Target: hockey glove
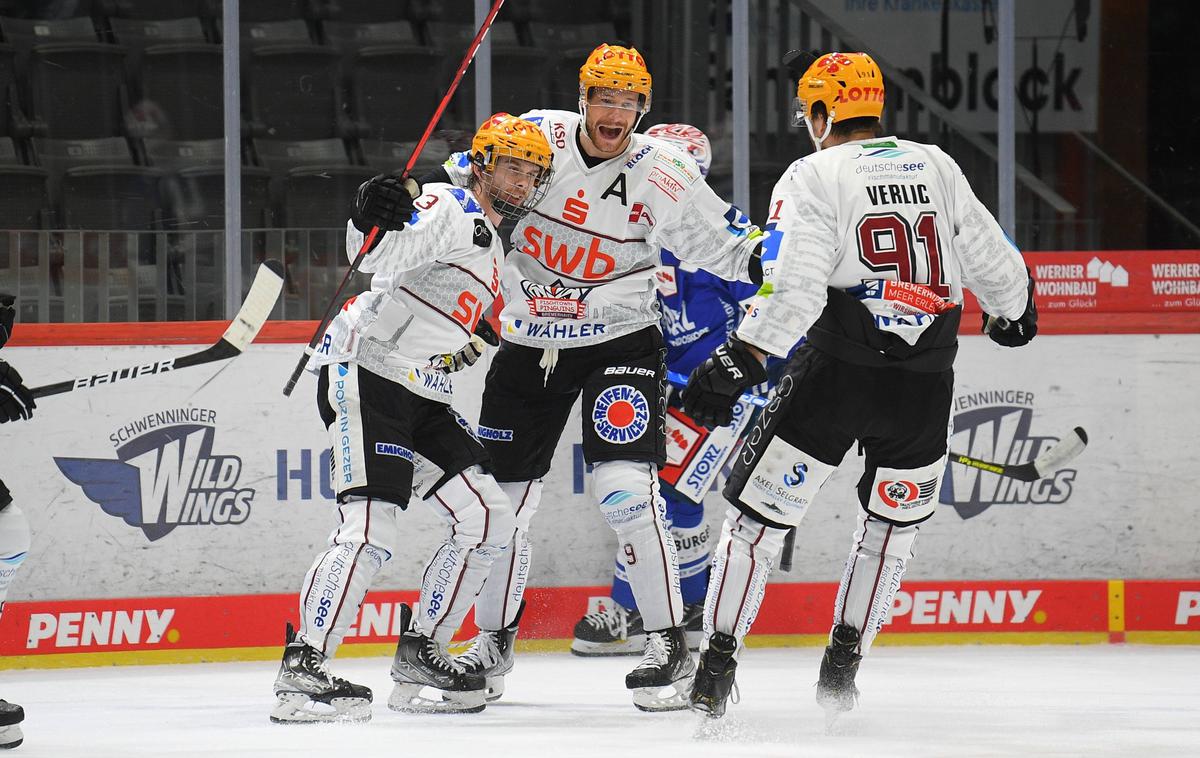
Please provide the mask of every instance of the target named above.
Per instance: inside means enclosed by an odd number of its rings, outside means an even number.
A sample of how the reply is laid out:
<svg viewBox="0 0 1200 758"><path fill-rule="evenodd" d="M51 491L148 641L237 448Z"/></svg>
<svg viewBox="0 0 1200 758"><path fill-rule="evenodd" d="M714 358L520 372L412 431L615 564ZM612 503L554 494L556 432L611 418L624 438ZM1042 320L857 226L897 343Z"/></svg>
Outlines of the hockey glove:
<svg viewBox="0 0 1200 758"><path fill-rule="evenodd" d="M765 368L748 346L731 334L728 340L713 351L710 357L694 369L681 395L684 412L705 427L712 428L730 425L733 418L733 406L744 390L768 379Z"/></svg>
<svg viewBox="0 0 1200 758"><path fill-rule="evenodd" d="M1026 309L1019 319L1013 321L992 317L987 314L983 314L983 331L994 343L1007 347L1019 347L1027 344L1037 335L1037 312L1034 297L1035 280L1030 272L1028 283L1028 299Z"/></svg>
<svg viewBox="0 0 1200 758"><path fill-rule="evenodd" d="M405 179L392 174L374 176L358 188L353 204L351 219L355 227L366 236L373 227L377 227L383 232L401 230L410 219L415 209L413 199L420 194L420 188L416 181L411 178Z"/></svg>
<svg viewBox="0 0 1200 758"><path fill-rule="evenodd" d="M36 405L33 395L23 383L22 378L15 368L0 359L0 423L29 419Z"/></svg>
<svg viewBox="0 0 1200 758"><path fill-rule="evenodd" d="M16 314L14 306L15 298L12 294L0 293L0 348L3 347L11 336Z"/></svg>
<svg viewBox="0 0 1200 758"><path fill-rule="evenodd" d="M431 364L438 371L444 374L455 373L475 364L485 351L487 345L499 346L499 337L488 322L481 318L476 326L474 333L466 345L455 353L435 356L431 357Z"/></svg>

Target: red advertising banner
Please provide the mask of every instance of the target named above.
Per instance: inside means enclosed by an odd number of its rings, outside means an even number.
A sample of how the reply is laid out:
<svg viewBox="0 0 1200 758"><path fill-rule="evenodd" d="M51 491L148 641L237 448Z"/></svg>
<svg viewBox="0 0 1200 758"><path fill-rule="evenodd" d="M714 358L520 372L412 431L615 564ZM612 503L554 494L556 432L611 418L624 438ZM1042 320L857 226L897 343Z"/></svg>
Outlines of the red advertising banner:
<svg viewBox="0 0 1200 758"><path fill-rule="evenodd" d="M1124 581L1125 601L1125 627L1128 632L1151 631L1181 631L1200 632L1200 579L1189 581L1170 581L1130 580Z"/></svg>
<svg viewBox="0 0 1200 758"><path fill-rule="evenodd" d="M1024 257L1036 281L1035 294L1040 315L1060 313L1143 313L1200 311L1200 250L1136 250L1132 251L1066 251L1026 252ZM979 307L974 296L968 295L965 310L978 312Z"/></svg>

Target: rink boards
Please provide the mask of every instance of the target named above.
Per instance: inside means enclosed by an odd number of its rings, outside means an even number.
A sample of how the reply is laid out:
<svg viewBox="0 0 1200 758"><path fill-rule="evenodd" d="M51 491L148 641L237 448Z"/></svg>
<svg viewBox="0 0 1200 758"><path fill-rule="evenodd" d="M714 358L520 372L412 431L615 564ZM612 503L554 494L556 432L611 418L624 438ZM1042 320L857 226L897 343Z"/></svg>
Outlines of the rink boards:
<svg viewBox="0 0 1200 758"><path fill-rule="evenodd" d="M939 512L921 530L888 637L897 640L1109 641L1197 641L1200 623L1200 528L1194 515L1199 408L1192 398L1200 361L1200 301L1187 294L1200 284L1200 256L1193 252L1146 255L1070 253L1038 258L1042 335L1022 350L1005 350L974 334L979 316L966 315L955 387L951 449L988 460L1028 461L1076 425L1087 429L1091 442L1081 457L1053 476L1031 485L951 464L942 483ZM1 665L80 665L96 659L253 657L278 648L285 619L293 619L300 580L334 524L329 475L330 443L315 414L315 380L306 376L289 400L281 388L313 326L271 322L258 342L235 361L43 398L31 423L4 425L0 473L31 522L33 545L11 588L0 628ZM576 414L564 434L533 526L532 606L521 639L559 646L592 597L605 596L615 542L591 501ZM792 573L776 573L755 633L763 643L824 634L858 506L852 490L863 465L852 449L822 491L799 534ZM223 324L20 326L3 354L33 386L186 354L216 339ZM383 569L349 650L371 651L394 636L383 631L400 599L411 599L426 560L441 539L442 524L430 510L415 502L400 519L406 551ZM479 365L459 376L456 406L473 422L485 367ZM706 498L706 521L716 535L725 503L715 491Z"/></svg>

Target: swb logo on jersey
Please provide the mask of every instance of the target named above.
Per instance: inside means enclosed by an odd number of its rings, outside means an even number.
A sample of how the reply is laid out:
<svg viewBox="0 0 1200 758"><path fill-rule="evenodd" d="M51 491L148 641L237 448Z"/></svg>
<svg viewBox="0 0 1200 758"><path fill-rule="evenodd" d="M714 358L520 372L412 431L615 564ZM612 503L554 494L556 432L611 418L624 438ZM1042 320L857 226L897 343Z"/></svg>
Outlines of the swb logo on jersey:
<svg viewBox="0 0 1200 758"><path fill-rule="evenodd" d="M954 415L950 449L983 460L1013 464L1031 461L1059 441L1056 437L1039 436L1032 433L1034 394L1026 391L1006 389L975 392L956 397L953 404ZM938 501L951 505L964 520L977 515L993 505L1059 504L1069 500L1077 473L1075 468L1065 468L1046 478L1033 482L1025 482L948 462Z"/></svg>
<svg viewBox="0 0 1200 758"><path fill-rule="evenodd" d="M592 421L597 435L605 441L616 444L627 444L640 438L647 430L650 417L650 409L647 400L642 392L629 385L617 385L605 389L596 399L592 414Z"/></svg>
<svg viewBox="0 0 1200 758"><path fill-rule="evenodd" d="M154 413L130 423L109 436L117 444L116 460L56 457L55 462L68 479L81 487L86 497L99 505L104 512L142 530L150 541L159 540L179 525L207 525L240 524L248 519L255 490L237 487L242 468L240 457L213 454L215 412L207 409L183 408Z"/></svg>

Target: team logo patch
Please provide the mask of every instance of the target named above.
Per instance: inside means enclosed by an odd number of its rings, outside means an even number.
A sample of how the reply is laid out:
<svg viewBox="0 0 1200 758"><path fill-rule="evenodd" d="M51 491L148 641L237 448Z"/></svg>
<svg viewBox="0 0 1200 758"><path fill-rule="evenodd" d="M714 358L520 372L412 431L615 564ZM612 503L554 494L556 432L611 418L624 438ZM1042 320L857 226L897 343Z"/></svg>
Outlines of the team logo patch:
<svg viewBox="0 0 1200 758"><path fill-rule="evenodd" d="M806 479L808 468L806 464L802 462L797 462L793 467L792 472L783 476L784 483L789 487L795 487L803 483Z"/></svg>
<svg viewBox="0 0 1200 758"><path fill-rule="evenodd" d="M905 510L926 504L934 495L938 480L935 478L918 484L903 480L886 480L879 483L877 490L878 495L885 505L892 508L900 508Z"/></svg>
<svg viewBox="0 0 1200 758"><path fill-rule="evenodd" d="M586 298L595 287L573 287L565 285L560 279L556 279L552 284L544 284L522 279L521 286L527 298L530 315L543 318L560 318L583 319L587 312Z"/></svg>
<svg viewBox="0 0 1200 758"><path fill-rule="evenodd" d="M376 442L375 447L375 454L380 455L398 457L409 461L413 461L413 453L410 449L394 443Z"/></svg>
<svg viewBox="0 0 1200 758"><path fill-rule="evenodd" d="M605 389L596 399L592 414L592 419L596 433L601 439L614 444L627 444L641 438L648 428L650 417L649 403L643 393L630 385L617 385Z"/></svg>

